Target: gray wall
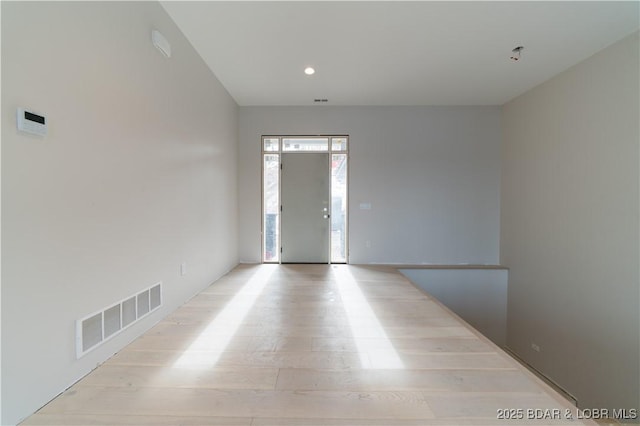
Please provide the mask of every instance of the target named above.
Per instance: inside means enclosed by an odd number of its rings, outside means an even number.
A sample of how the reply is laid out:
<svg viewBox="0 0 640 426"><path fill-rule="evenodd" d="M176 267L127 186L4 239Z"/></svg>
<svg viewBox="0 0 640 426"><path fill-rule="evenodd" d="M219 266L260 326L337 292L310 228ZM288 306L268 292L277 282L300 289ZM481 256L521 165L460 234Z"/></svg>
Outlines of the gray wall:
<svg viewBox="0 0 640 426"><path fill-rule="evenodd" d="M496 264L499 256L500 122L500 107L240 107L239 185L240 227L239 254L242 262L260 262L261 226L261 134L348 134L350 138L349 196L350 200L350 263L447 264L469 263ZM359 210L359 203L371 203L371 210Z"/></svg>
<svg viewBox="0 0 640 426"><path fill-rule="evenodd" d="M506 343L507 297L508 270L504 269L401 269L400 271L416 285L441 302L473 327L500 347L504 347Z"/></svg>
<svg viewBox="0 0 640 426"><path fill-rule="evenodd" d="M74 2L14 3L2 1L2 424L11 424L27 416L237 263L237 106L159 5L153 2ZM75 360L74 321L160 281L164 284L164 307L81 359ZM17 106L29 107L48 115L49 135L42 139L16 133L15 115ZM167 60L150 43L151 28L158 28L172 44L173 57ZM188 275L179 277L179 263L187 262Z"/></svg>
<svg viewBox="0 0 640 426"><path fill-rule="evenodd" d="M510 269L508 307L508 346L525 360L550 377L576 397L580 406L590 408L639 408L639 339L640 334L639 251L639 45L637 33L602 51L505 105L503 111L503 160L501 224L501 262ZM532 349L531 342L541 347L539 353Z"/></svg>

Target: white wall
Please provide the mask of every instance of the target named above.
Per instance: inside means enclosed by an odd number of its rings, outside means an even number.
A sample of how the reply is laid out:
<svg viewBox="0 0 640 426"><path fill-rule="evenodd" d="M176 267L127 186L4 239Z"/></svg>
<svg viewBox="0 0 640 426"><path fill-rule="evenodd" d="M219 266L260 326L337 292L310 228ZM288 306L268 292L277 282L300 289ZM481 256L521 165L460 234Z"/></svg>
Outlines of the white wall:
<svg viewBox="0 0 640 426"><path fill-rule="evenodd" d="M349 196L350 200L350 263L449 264L467 263L496 264L499 256L500 107L334 107L313 106L309 107L240 107L239 185L240 227L239 254L242 262L260 262L261 226L261 134L301 135L316 134L348 134L350 138ZM371 210L360 210L358 205L363 202L371 203Z"/></svg>
<svg viewBox="0 0 640 426"><path fill-rule="evenodd" d="M2 248L1 250L2 244L0 244L0 424L2 421L2 355L2 328L1 326L2 312ZM1 165L2 153L1 146L0 149L0 189L2 184L2 169ZM2 220L2 198L0 195L0 225ZM2 239L2 226L0 226L0 243ZM0 81L2 80L2 68L0 65ZM0 23L1 25L2 8L0 5ZM2 39L0 30L0 44ZM1 57L0 59L0 63L1 65ZM0 92L2 91L0 86ZM1 110L1 104L0 106L0 112ZM0 51L1 54L1 48Z"/></svg>
<svg viewBox="0 0 640 426"><path fill-rule="evenodd" d="M580 406L587 408L637 408L640 400L639 339L640 334L639 257L639 116L639 44L637 32L505 105L503 111L503 160L501 226L501 263L510 268L508 310L508 344L518 355L550 377L576 397ZM541 348L540 353L531 349L532 341Z"/></svg>
<svg viewBox="0 0 640 426"><path fill-rule="evenodd" d="M154 2L2 2L2 424L11 424L27 416L237 263L237 106L159 5ZM164 308L81 359L75 359L74 321L159 281L164 283ZM49 135L41 139L16 132L15 115L20 105L48 115ZM173 57L167 60L150 43L151 28L158 28L172 44ZM188 275L179 278L179 264L187 261Z"/></svg>

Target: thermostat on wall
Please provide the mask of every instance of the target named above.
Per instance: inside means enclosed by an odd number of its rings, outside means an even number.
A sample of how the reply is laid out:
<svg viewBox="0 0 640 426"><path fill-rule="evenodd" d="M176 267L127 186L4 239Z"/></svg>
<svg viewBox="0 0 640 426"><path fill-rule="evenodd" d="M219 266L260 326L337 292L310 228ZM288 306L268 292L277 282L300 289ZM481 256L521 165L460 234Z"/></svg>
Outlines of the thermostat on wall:
<svg viewBox="0 0 640 426"><path fill-rule="evenodd" d="M41 136L45 136L47 133L47 121L45 116L28 111L23 108L17 108L17 126L18 130L24 132Z"/></svg>

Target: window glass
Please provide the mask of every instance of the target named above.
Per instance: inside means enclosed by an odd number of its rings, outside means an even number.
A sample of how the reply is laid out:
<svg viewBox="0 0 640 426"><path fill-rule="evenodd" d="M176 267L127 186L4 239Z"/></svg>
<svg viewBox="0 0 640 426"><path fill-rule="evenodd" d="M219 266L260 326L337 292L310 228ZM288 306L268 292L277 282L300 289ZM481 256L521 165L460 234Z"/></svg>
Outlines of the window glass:
<svg viewBox="0 0 640 426"><path fill-rule="evenodd" d="M328 151L329 147L328 146L329 142L328 138L282 138L283 147L283 151Z"/></svg>
<svg viewBox="0 0 640 426"><path fill-rule="evenodd" d="M280 211L279 192L279 181L280 159L279 154L269 154L264 156L263 173L263 204L264 208L263 223L264 234L263 235L263 262L279 262L279 215Z"/></svg>
<svg viewBox="0 0 640 426"><path fill-rule="evenodd" d="M332 198L331 209L331 263L346 263L347 245L346 237L347 229L347 154L332 154L331 171L332 184L331 191Z"/></svg>
<svg viewBox="0 0 640 426"><path fill-rule="evenodd" d="M263 150L266 151L279 151L279 139L277 138L263 138Z"/></svg>
<svg viewBox="0 0 640 426"><path fill-rule="evenodd" d="M332 138L332 150L335 151L346 151L347 149L347 138L343 137L336 137Z"/></svg>

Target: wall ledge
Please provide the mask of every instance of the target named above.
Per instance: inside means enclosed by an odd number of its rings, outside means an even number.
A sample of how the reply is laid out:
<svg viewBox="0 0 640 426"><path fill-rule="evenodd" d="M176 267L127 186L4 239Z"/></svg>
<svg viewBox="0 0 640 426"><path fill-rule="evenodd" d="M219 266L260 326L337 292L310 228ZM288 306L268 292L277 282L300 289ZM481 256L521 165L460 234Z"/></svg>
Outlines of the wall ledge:
<svg viewBox="0 0 640 426"><path fill-rule="evenodd" d="M508 270L508 267L501 265L479 264L408 264L352 264L352 266L373 266L392 267L398 269L473 269L502 270Z"/></svg>

